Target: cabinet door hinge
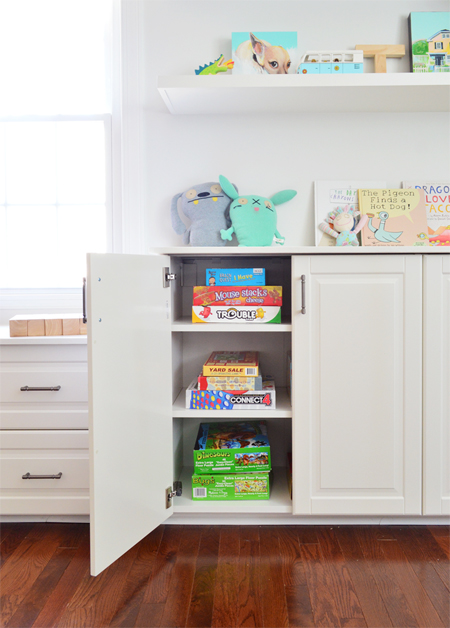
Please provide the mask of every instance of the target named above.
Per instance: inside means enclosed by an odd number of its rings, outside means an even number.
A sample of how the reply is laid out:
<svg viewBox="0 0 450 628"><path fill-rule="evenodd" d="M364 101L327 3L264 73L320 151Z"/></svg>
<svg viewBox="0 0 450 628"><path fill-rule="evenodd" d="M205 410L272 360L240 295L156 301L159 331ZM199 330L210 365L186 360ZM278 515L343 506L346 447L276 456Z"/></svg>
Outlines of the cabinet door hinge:
<svg viewBox="0 0 450 628"><path fill-rule="evenodd" d="M181 496L182 494L182 482L180 481L174 481L173 484L173 490L172 487L168 487L165 492L166 498L166 509L171 507L172 505L172 498L175 496Z"/></svg>
<svg viewBox="0 0 450 628"><path fill-rule="evenodd" d="M165 288L169 287L170 281L172 281L176 280L177 276L175 273L171 273L169 267L164 267L163 270L163 287Z"/></svg>

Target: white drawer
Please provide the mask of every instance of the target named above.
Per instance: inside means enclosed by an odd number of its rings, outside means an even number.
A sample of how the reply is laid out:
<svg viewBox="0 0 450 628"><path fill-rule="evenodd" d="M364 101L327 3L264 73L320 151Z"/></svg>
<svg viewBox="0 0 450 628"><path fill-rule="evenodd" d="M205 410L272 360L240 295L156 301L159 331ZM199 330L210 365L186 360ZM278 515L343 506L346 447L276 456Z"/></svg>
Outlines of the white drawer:
<svg viewBox="0 0 450 628"><path fill-rule="evenodd" d="M0 510L4 514L89 514L89 465L88 434L87 430L79 430L15 431L11 430L0 433ZM47 476L42 478L32 476Z"/></svg>
<svg viewBox="0 0 450 628"><path fill-rule="evenodd" d="M0 367L0 399L2 403L20 402L19 403L87 402L88 398L87 369L87 364L83 363L2 363ZM36 388L45 390L29 390ZM56 390L48 390L52 388Z"/></svg>
<svg viewBox="0 0 450 628"><path fill-rule="evenodd" d="M44 404L42 403L33 405L29 403L8 403L0 404L0 429L17 430L84 430L88 429L88 407L87 403L54 403Z"/></svg>

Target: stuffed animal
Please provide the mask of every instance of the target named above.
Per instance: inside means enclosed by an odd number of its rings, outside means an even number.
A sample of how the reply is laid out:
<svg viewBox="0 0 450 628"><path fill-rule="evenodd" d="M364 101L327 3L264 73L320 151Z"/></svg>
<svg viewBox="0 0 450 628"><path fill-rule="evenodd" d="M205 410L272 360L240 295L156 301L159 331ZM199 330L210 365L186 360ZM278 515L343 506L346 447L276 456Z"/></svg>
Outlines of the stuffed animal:
<svg viewBox="0 0 450 628"><path fill-rule="evenodd" d="M319 229L328 234L336 238L336 246L344 246L346 245L359 246L357 235L368 221L368 217L365 215L361 217L358 224L356 224L356 217L360 215L360 212L354 208L346 205L343 209L339 207L330 212L325 222L319 224Z"/></svg>
<svg viewBox="0 0 450 628"><path fill-rule="evenodd" d="M275 236L277 244L284 244L285 238L281 236L277 230L277 218L275 206L287 202L298 193L292 190L285 190L277 193L269 198L256 195L240 196L233 186L224 176L220 175L219 180L223 190L232 200L230 208L231 228L221 230L221 237L225 240L232 240L232 233L236 234L239 246L270 246Z"/></svg>
<svg viewBox="0 0 450 628"><path fill-rule="evenodd" d="M184 192L173 197L171 205L171 216L173 228L177 234L183 234L183 243L194 246L223 246L227 244L220 238L220 230L229 228L231 223L229 217L229 207L231 200L224 192L218 182L209 182L197 185ZM187 228L178 214L178 202L181 198L181 209L183 213L192 222ZM230 184L233 193L237 194L235 188Z"/></svg>

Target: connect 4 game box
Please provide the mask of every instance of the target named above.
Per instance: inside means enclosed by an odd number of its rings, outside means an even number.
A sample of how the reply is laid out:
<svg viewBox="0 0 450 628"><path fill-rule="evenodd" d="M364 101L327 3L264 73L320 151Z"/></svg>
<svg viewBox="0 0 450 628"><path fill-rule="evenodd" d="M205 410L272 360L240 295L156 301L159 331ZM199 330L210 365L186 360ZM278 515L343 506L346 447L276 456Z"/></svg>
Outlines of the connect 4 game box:
<svg viewBox="0 0 450 628"><path fill-rule="evenodd" d="M274 380L268 379L263 381L262 386L262 390L244 391L237 391L229 392L221 390L217 391L211 390L198 390L198 380L194 379L186 390L186 408L190 409L217 410L231 410L235 409L244 410L269 410L276 409L276 393Z"/></svg>
<svg viewBox="0 0 450 628"><path fill-rule="evenodd" d="M266 471L271 470L271 456L266 423L265 421L236 421L220 423L201 423L199 429L193 453L195 474L214 473L243 473Z"/></svg>

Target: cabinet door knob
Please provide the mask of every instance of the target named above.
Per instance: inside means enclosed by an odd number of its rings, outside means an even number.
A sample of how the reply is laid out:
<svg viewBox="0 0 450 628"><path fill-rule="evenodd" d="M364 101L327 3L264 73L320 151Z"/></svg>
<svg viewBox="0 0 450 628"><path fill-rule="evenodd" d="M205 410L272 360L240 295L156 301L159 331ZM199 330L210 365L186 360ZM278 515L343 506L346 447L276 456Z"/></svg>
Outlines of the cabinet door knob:
<svg viewBox="0 0 450 628"><path fill-rule="evenodd" d="M20 390L25 392L44 391L58 391L62 388L59 384L58 386L48 387L34 387L24 386L20 388Z"/></svg>
<svg viewBox="0 0 450 628"><path fill-rule="evenodd" d="M306 314L306 304L305 287L306 279L305 275L301 275L301 306L302 304L301 310L301 314Z"/></svg>
<svg viewBox="0 0 450 628"><path fill-rule="evenodd" d="M22 476L22 479L26 480L27 479L60 479L62 476L62 472L57 473L59 474L53 475L32 475L28 472Z"/></svg>

